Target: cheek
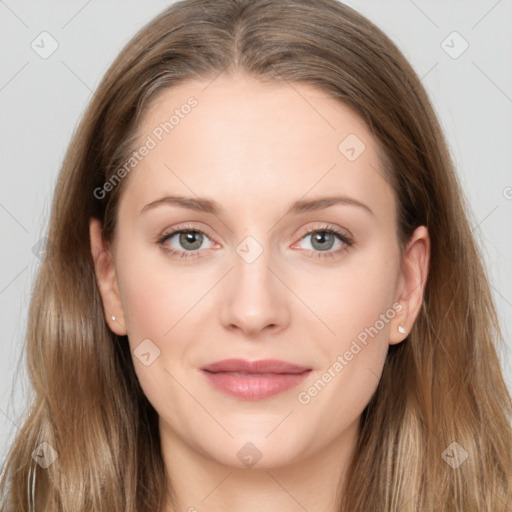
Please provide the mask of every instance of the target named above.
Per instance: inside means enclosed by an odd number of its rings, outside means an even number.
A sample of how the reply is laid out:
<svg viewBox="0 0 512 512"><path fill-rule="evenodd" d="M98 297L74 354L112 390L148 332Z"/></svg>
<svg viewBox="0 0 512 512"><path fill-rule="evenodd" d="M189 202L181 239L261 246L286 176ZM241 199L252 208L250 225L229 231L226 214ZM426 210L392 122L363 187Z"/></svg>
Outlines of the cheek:
<svg viewBox="0 0 512 512"><path fill-rule="evenodd" d="M316 335L316 351L321 351L324 363L311 381L297 390L297 398L304 421L311 427L311 434L321 427L324 442L333 439L357 419L369 402L377 387L388 350L388 335L390 324L396 313L394 293L399 271L399 260L393 256L386 260L380 251L375 251L340 270L320 278L319 282L326 283L321 287L317 286L308 299L317 305L315 311L334 334L325 331L323 336ZM394 254L391 246L388 254Z"/></svg>
<svg viewBox="0 0 512 512"><path fill-rule="evenodd" d="M162 387L173 387L177 384L172 378L171 374L180 380L191 364L189 360L195 349L195 344L191 342L204 324L204 312L205 296L219 278L210 267L203 266L183 265L169 260L163 252L150 250L146 247L133 247L130 253L119 251L123 256L118 258L116 267L126 326L135 369L141 385L147 397L154 405L159 400ZM144 361L137 356L141 353L150 353L150 362L157 355L153 362L146 366Z"/></svg>
<svg viewBox="0 0 512 512"><path fill-rule="evenodd" d="M165 260L165 255L158 255L151 251L133 249L128 256L118 259L116 269L130 347L135 371L144 393L155 409L160 413L164 411L172 417L185 405L177 400L168 400L168 396L181 396L179 387L173 377L183 381L181 364L184 364L189 344L189 338L183 335L182 329L187 313L205 290L200 290L195 277L191 281L185 272L176 265L172 266Z"/></svg>
<svg viewBox="0 0 512 512"><path fill-rule="evenodd" d="M397 249L392 244L376 243L370 250L352 255L336 269L323 269L318 273L313 287L303 280L303 295L313 309L334 334L333 339L338 340L335 344L339 350L362 332L376 324L378 329L386 334L390 320L396 312L392 309L399 272L399 255ZM384 323L380 321L381 315L385 315Z"/></svg>
<svg viewBox="0 0 512 512"><path fill-rule="evenodd" d="M311 262L305 263L306 267L289 267L283 272L287 282L293 283L294 291L304 305L313 312L314 316L295 315L301 305L284 294L281 300L288 301L292 324L304 324L306 319L310 319L309 325L301 325L306 331L311 330L312 339L318 338L319 323L315 321L315 316L325 327L320 326L327 336L322 336L326 341L325 349L330 353L334 348L341 350L367 328L371 327L391 307L399 269L399 256L397 247L377 239L371 246L351 255L337 266L319 266L311 273ZM132 247L130 251L119 251L122 256L117 261L117 270L126 325L132 345L147 338L154 340L157 345L162 345L183 318L189 324L195 317L193 310L218 280L220 270L201 263L182 264L170 261L162 252Z"/></svg>
<svg viewBox="0 0 512 512"><path fill-rule="evenodd" d="M396 314L395 293L400 267L398 248L391 244L386 245L382 240L370 250L356 254L334 271L323 270L317 277L315 288L303 280L302 293L306 303L313 304L312 308L328 329L322 329L324 335L320 336L311 331L312 339L316 339L316 350L322 352L324 364L318 375L322 381L309 393L307 389L300 389L306 393L300 403L307 403L311 399L316 404L311 408L327 406L337 402L337 397L344 396L345 406L343 410L362 411L376 388L389 347L388 336L391 323ZM322 398L315 399L317 391ZM311 292L306 296L308 288Z"/></svg>
<svg viewBox="0 0 512 512"><path fill-rule="evenodd" d="M194 271L193 278L190 278L191 270L166 260L165 255L159 251L151 251L145 250L133 250L128 257L119 259L117 267L119 286L127 330L134 342L138 339L150 338L161 341L173 328L194 304L198 301L208 288L206 284L202 285L207 277L201 278L200 274Z"/></svg>

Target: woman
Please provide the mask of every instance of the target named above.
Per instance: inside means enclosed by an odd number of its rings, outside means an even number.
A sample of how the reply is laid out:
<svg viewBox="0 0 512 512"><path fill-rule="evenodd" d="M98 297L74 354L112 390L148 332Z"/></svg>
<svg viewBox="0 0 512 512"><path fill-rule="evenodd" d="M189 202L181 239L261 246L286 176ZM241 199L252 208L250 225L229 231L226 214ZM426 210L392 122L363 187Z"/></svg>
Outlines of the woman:
<svg viewBox="0 0 512 512"><path fill-rule="evenodd" d="M144 511L207 510L438 511L508 511L512 504L512 406L496 354L500 333L480 255L471 234L461 193L441 130L422 84L400 52L378 28L351 9L332 0L308 1L189 0L172 5L132 39L105 75L71 143L57 184L48 236L54 248L42 264L29 312L28 363L35 392L29 415L13 445L3 471L3 510Z"/></svg>

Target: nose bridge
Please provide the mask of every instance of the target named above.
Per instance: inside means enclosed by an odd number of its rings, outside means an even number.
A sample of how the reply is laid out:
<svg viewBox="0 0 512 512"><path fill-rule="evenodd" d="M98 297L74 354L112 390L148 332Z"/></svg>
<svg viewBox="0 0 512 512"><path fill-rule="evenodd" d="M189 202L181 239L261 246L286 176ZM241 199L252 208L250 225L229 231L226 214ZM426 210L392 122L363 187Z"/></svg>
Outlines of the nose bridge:
<svg viewBox="0 0 512 512"><path fill-rule="evenodd" d="M229 283L229 291L223 307L222 316L222 322L227 327L236 326L249 334L263 329L268 326L283 327L288 321L288 309L286 303L286 290L270 269L275 265L276 258L271 249L269 241L269 237L261 235L247 235L235 248L233 259L234 266Z"/></svg>
<svg viewBox="0 0 512 512"><path fill-rule="evenodd" d="M236 256L234 260L235 267L234 272L235 284L245 293L252 290L254 294L269 293L272 285L269 278L271 274L268 267L271 267L273 258L268 241L262 240L261 244L253 235L249 235L235 248ZM261 235L258 240L261 240Z"/></svg>

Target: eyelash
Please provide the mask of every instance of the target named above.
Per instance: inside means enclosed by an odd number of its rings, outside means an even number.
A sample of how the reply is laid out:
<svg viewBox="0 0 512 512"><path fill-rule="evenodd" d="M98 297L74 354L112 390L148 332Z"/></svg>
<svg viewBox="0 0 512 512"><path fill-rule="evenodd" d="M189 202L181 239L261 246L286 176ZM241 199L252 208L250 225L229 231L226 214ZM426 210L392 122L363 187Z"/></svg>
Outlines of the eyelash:
<svg viewBox="0 0 512 512"><path fill-rule="evenodd" d="M309 235L315 233L326 233L334 235L346 246L334 251L321 251L307 250L308 252L312 252L318 258L335 258L342 252L354 245L354 240L339 230L331 226L323 226L319 227L316 227L304 233L300 239L300 241ZM165 246L165 242L170 239L176 234L184 232L193 232L205 235L206 237L210 238L205 232L193 226L183 226L168 233L162 234L157 240L157 242L165 253L179 259L187 259L200 257L197 250L193 251L182 251L173 249L169 249L169 247Z"/></svg>

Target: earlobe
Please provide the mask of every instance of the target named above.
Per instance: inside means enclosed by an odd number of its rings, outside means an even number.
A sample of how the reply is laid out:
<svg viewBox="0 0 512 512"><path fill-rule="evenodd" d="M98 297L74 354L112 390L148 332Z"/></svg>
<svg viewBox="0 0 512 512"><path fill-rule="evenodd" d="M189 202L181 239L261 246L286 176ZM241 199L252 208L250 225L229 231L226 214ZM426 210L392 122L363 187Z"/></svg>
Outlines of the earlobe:
<svg viewBox="0 0 512 512"><path fill-rule="evenodd" d="M106 246L102 233L101 224L98 219L91 218L90 223L90 235L91 251L95 269L95 273L99 291L102 299L105 318L110 328L115 334L122 335L127 334L121 300L118 286L113 257L110 251Z"/></svg>
<svg viewBox="0 0 512 512"><path fill-rule="evenodd" d="M410 331L410 320L408 320L410 316L408 312L407 306L401 301L397 303L401 306L399 310L398 309L390 328L388 343L391 345L397 344L405 340Z"/></svg>
<svg viewBox="0 0 512 512"><path fill-rule="evenodd" d="M428 231L425 226L419 226L414 232L403 253L401 265L401 273L397 290L397 301L403 306L400 312L396 316L390 334L389 344L397 344L404 340L410 332L420 310L423 300L423 296L428 274L430 255L430 241Z"/></svg>

